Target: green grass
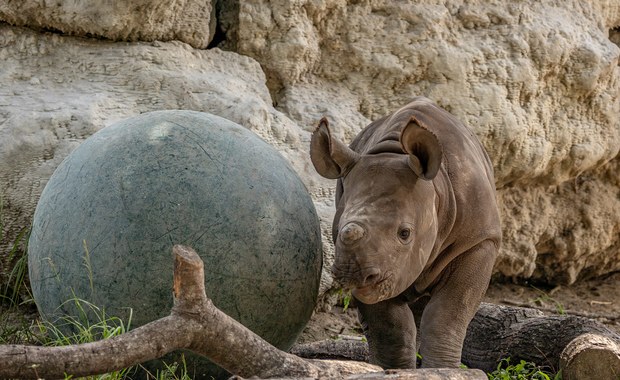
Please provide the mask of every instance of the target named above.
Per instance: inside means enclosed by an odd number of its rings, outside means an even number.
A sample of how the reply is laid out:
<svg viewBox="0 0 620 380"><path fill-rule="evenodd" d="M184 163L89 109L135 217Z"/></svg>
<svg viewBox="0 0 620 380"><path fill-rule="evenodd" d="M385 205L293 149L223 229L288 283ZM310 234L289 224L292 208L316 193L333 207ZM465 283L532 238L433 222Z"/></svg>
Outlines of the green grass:
<svg viewBox="0 0 620 380"><path fill-rule="evenodd" d="M190 376L188 375L187 368L184 356L183 356L180 364L176 362L170 365L166 363L163 363L164 367L163 371L159 371L154 375L147 371L148 379L161 380L192 380Z"/></svg>
<svg viewBox="0 0 620 380"><path fill-rule="evenodd" d="M22 228L13 242L9 244L5 239L4 233L3 212L3 204L2 197L0 197L0 246L10 246L9 252L0 252L7 259L3 262L14 266L8 274L8 278L5 283L0 286L0 303L8 304L14 308L26 300L27 301L32 299L30 292L26 284L28 270L27 265L27 245L31 228Z"/></svg>
<svg viewBox="0 0 620 380"><path fill-rule="evenodd" d="M506 358L501 361L495 371L487 374L489 380L562 380L561 372L553 374L545 371L533 363L522 360L517 364L510 364L510 358Z"/></svg>
<svg viewBox="0 0 620 380"><path fill-rule="evenodd" d="M339 291L338 296L339 301L343 306L343 312L346 312L349 307L352 300L352 295L351 290L345 290L341 288Z"/></svg>
<svg viewBox="0 0 620 380"><path fill-rule="evenodd" d="M67 301L63 304L70 303L74 304L75 308L78 312L78 316L64 316L53 322L39 322L38 327L41 335L45 337L41 342L44 346L59 346L85 343L103 339L107 339L124 333L129 330L132 316L132 311L129 312L128 322L126 324L121 318L108 316L104 310L86 301L75 298ZM92 324L88 319L96 321Z"/></svg>
<svg viewBox="0 0 620 380"><path fill-rule="evenodd" d="M38 331L36 335L39 339L39 343L48 346L63 346L75 344L87 343L110 338L123 334L129 330L133 311L129 310L129 316L126 323L120 318L107 315L104 309L98 307L86 301L75 298L66 302L74 304L78 315L73 317L65 316L54 322L41 322L37 324ZM184 357L181 363L164 364L164 369L153 374L146 371L138 375L141 379L146 372L146 379L165 380L191 380L187 373ZM133 374L137 373L139 367L132 367L101 375L85 377L84 379L93 380L111 380L130 379ZM64 379L73 379L70 375Z"/></svg>
<svg viewBox="0 0 620 380"><path fill-rule="evenodd" d="M532 287L535 291L539 293L538 297L534 299L534 303L539 305L543 305L547 303L551 303L554 305L556 312L560 315L566 315L566 310L561 302L558 301L546 292L533 286Z"/></svg>
<svg viewBox="0 0 620 380"><path fill-rule="evenodd" d="M62 317L53 322L38 322L38 335L40 338L40 343L46 346L62 346L86 343L109 338L122 334L129 330L131 319L131 311L127 323L119 318L108 316L104 310L86 301L75 298L66 302L73 303L78 312L78 316L68 316ZM133 369L129 368L102 375L86 378L88 379L111 380L124 379ZM89 322L89 316L94 318L94 323ZM66 379L72 378L67 375Z"/></svg>

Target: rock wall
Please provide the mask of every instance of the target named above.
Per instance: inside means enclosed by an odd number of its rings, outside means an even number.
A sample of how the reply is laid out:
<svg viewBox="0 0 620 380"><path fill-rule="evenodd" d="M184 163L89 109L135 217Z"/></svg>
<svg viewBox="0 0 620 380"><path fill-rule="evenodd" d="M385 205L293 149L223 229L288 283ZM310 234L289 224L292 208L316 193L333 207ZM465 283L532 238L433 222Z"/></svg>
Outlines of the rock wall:
<svg viewBox="0 0 620 380"><path fill-rule="evenodd" d="M550 282L573 283L580 275L589 276L620 269L618 202L616 161L620 147L620 88L619 49L620 1L583 2L579 1L462 1L436 2L353 1L289 2L265 0L239 1L230 9L219 9L228 38L223 46L259 60L267 75L268 85L278 108L302 125L310 125L323 114L328 114L339 134L349 140L369 121L399 107L416 94L428 96L466 122L479 136L493 160L504 222L504 245L496 271L507 277L536 277ZM573 183L587 183L587 190Z"/></svg>
<svg viewBox="0 0 620 380"><path fill-rule="evenodd" d="M125 9L122 23L134 34L106 34L82 28L91 10L67 12L69 1L46 11L17 12L22 3L10 1L0 6L0 69L0 189L4 204L4 230L9 242L30 220L39 195L52 171L75 146L97 130L127 116L158 109L190 109L222 115L253 130L276 147L294 164L313 196L323 225L327 268L334 254L329 233L333 211L333 182L316 176L308 158L309 133L321 116L328 116L337 136L349 142L370 120L394 110L416 94L430 97L471 126L485 145L496 169L498 196L503 218L504 244L496 268L498 276L539 279L553 283L571 283L578 279L620 270L620 47L620 0L576 1L334 1L237 0L216 3L215 15L209 1L172 2L166 10L188 36L200 36L197 43L178 33L165 37L148 32L153 23L132 23L126 19L141 20L139 12ZM214 36L214 27L181 22L187 9L218 22L217 48L201 50ZM134 40L177 39L184 42L116 42L70 36L66 34ZM326 271L322 289L328 289L332 280ZM64 33L43 32L41 28L50 28ZM67 23L61 29L51 19Z"/></svg>
<svg viewBox="0 0 620 380"><path fill-rule="evenodd" d="M27 0L5 0L0 3L0 20L15 25L45 30L53 30L69 35L88 37L97 37L120 41L164 41L177 40L185 42L197 48L206 48L215 32L215 19L212 15L213 9L212 0L135 0L131 1L115 0L98 1L94 0L61 0L49 1Z"/></svg>

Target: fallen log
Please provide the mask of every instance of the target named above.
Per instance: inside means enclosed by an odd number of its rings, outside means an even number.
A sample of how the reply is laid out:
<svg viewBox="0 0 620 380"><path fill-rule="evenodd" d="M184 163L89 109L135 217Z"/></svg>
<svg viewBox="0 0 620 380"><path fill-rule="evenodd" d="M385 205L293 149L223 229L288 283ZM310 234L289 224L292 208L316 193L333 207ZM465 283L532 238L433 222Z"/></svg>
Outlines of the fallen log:
<svg viewBox="0 0 620 380"><path fill-rule="evenodd" d="M429 370L418 373L411 371L384 372L381 368L364 362L325 360L307 360L279 350L215 307L205 294L203 262L191 248L176 245L173 249L175 263L173 286L174 305L169 316L147 324L120 336L91 343L59 347L47 347L16 345L0 345L0 378L15 378L28 379L78 377L100 374L118 370L160 357L169 352L185 348L207 357L230 372L241 377L276 378L344 378L350 375L352 380L364 373L372 373L362 379L455 379L464 380L487 379L481 370Z"/></svg>
<svg viewBox="0 0 620 380"><path fill-rule="evenodd" d="M489 373L495 370L502 359L510 358L512 363L518 363L522 360L535 363L539 366L548 368L552 371L562 370L563 380L580 379L610 379L617 380L620 376L620 336L596 321L584 317L565 315L545 315L538 310L519 307L506 306L483 303L469 326L462 354L462 362L469 367L481 369ZM293 346L291 352L304 358L351 360L368 360L368 347L366 343L358 341L336 340L326 340Z"/></svg>
<svg viewBox="0 0 620 380"><path fill-rule="evenodd" d="M540 366L544 366L556 371L562 370L564 380L579 379L617 379L620 372L620 336L600 323L588 318L570 315L545 315L539 310L498 305L482 304L478 312L470 324L465 341L462 360L466 365L488 371L493 370L502 358L511 358L511 363L517 363L521 360L535 363ZM583 371L578 368L587 366L587 377L576 376ZM598 353L592 357L592 352Z"/></svg>
<svg viewBox="0 0 620 380"><path fill-rule="evenodd" d="M368 345L365 341L342 340L332 340L331 339L295 345L291 348L290 353L303 358L312 359L335 360L349 360L369 362L369 352Z"/></svg>

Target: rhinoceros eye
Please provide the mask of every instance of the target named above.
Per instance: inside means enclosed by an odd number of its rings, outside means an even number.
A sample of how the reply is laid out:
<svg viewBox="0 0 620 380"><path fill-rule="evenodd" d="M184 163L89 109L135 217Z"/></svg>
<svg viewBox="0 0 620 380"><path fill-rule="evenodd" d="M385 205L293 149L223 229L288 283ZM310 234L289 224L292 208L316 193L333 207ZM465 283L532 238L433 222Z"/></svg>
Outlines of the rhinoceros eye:
<svg viewBox="0 0 620 380"><path fill-rule="evenodd" d="M407 241L411 235L411 230L408 228L401 228L398 233L399 239L401 239L403 241Z"/></svg>

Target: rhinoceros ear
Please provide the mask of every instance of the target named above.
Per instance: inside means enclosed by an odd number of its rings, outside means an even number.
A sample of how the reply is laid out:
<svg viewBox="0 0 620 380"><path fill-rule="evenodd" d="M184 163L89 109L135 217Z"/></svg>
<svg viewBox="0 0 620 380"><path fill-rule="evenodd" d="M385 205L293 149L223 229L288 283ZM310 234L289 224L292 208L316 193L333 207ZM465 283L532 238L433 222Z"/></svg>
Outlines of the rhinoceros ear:
<svg viewBox="0 0 620 380"><path fill-rule="evenodd" d="M416 175L425 180L431 180L437 175L441 162L443 154L442 147L434 133L422 126L412 119L401 133L400 140L403 150L409 154L409 165Z"/></svg>
<svg viewBox="0 0 620 380"><path fill-rule="evenodd" d="M324 177L331 179L336 179L345 175L359 158L359 154L355 152L340 141L332 137L329 128L327 118L322 118L317 128L312 135L310 153L312 162L318 173Z"/></svg>

